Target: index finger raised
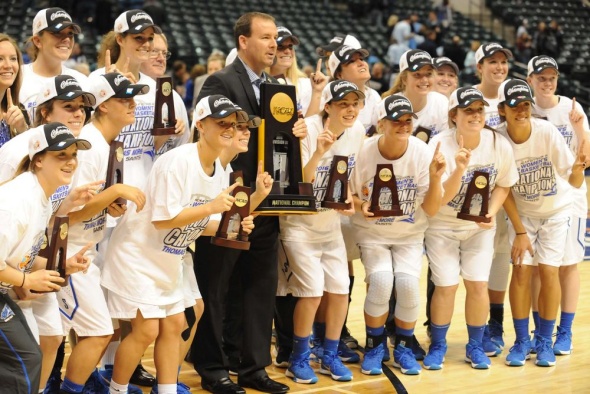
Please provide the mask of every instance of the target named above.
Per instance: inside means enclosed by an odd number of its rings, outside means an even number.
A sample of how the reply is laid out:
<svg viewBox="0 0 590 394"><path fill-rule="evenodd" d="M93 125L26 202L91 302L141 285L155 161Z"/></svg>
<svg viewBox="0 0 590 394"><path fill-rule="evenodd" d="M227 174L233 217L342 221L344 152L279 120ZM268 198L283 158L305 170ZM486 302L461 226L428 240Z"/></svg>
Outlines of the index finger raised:
<svg viewBox="0 0 590 394"><path fill-rule="evenodd" d="M436 146L434 153L433 158L436 158L439 152L440 148L441 142L439 141Z"/></svg>
<svg viewBox="0 0 590 394"><path fill-rule="evenodd" d="M7 107L9 108L13 106L12 96L11 94L11 90L9 87L6 91L7 101Z"/></svg>
<svg viewBox="0 0 590 394"><path fill-rule="evenodd" d="M319 58L317 63L315 72L317 73L321 72L322 60L323 59Z"/></svg>

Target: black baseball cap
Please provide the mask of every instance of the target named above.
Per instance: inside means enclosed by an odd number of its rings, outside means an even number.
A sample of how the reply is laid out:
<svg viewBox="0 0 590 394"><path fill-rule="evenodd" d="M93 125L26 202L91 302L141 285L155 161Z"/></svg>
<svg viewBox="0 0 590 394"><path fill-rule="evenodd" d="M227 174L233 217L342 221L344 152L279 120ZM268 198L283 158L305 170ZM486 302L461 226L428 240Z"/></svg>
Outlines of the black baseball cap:
<svg viewBox="0 0 590 394"><path fill-rule="evenodd" d="M382 119L386 118L392 120L397 120L402 116L406 114L411 114L413 118L418 118L413 109L411 102L405 97L401 95L391 95L380 101L376 108L378 119Z"/></svg>
<svg viewBox="0 0 590 394"><path fill-rule="evenodd" d="M33 21L33 27L32 31L34 36L45 30L56 33L70 26L73 28L75 34L80 34L81 32L80 26L73 22L71 17L63 8L54 7L40 10L36 15Z"/></svg>
<svg viewBox="0 0 590 394"><path fill-rule="evenodd" d="M498 93L498 98L500 103L504 103L510 107L515 107L520 103L525 101L534 102L532 91L530 87L526 81L519 79L510 79L505 81L500 85Z"/></svg>
<svg viewBox="0 0 590 394"><path fill-rule="evenodd" d="M277 44L277 45L281 45L283 42L289 38L292 40L294 45L298 45L301 43L300 42L297 36L293 35L290 30L283 26L278 26L280 27L277 27L278 32L278 36L276 40Z"/></svg>
<svg viewBox="0 0 590 394"><path fill-rule="evenodd" d="M457 89L452 92L449 98L449 110L457 107L460 108L465 108L475 102L480 101L486 106L489 106L489 103L484 98L482 93L477 89L473 87L462 87Z"/></svg>
<svg viewBox="0 0 590 394"><path fill-rule="evenodd" d="M495 53L500 52L504 53L508 59L512 58L513 56L512 52L508 49L504 48L501 44L493 42L492 43L482 44L477 50L475 54L476 63L480 63L484 58L492 57Z"/></svg>
<svg viewBox="0 0 590 394"><path fill-rule="evenodd" d="M425 66L433 66L432 58L428 52L421 50L409 50L403 53L400 59L399 66L401 72L407 69L411 72L415 72Z"/></svg>
<svg viewBox="0 0 590 394"><path fill-rule="evenodd" d="M559 75L558 65L554 58L546 55L534 56L529 62L527 67L528 75L529 76L533 74L537 74L548 68L554 69Z"/></svg>
<svg viewBox="0 0 590 394"><path fill-rule="evenodd" d="M137 34L142 32L151 26L156 34L162 34L162 31L160 27L154 24L153 19L144 11L139 9L135 9L124 12L115 20L114 29L115 33L126 33Z"/></svg>
<svg viewBox="0 0 590 394"><path fill-rule="evenodd" d="M84 101L84 106L91 107L95 105L96 99L92 93L83 91L77 80L73 76L62 74L55 77L48 79L43 85L37 97L36 102L37 106L46 102L52 99L64 100L69 101L81 96Z"/></svg>
<svg viewBox="0 0 590 394"><path fill-rule="evenodd" d="M443 57L437 57L433 59L433 65L437 70L443 66L447 65L451 67L454 71L457 76L459 76L459 69L456 63L451 60L450 58L442 56Z"/></svg>
<svg viewBox="0 0 590 394"><path fill-rule="evenodd" d="M91 148L91 144L86 140L76 138L68 127L61 123L57 122L53 122L43 125L42 125L27 131L27 135L29 135L29 158L32 159L35 154L45 151L60 151L65 149L75 143L80 150L87 150Z"/></svg>

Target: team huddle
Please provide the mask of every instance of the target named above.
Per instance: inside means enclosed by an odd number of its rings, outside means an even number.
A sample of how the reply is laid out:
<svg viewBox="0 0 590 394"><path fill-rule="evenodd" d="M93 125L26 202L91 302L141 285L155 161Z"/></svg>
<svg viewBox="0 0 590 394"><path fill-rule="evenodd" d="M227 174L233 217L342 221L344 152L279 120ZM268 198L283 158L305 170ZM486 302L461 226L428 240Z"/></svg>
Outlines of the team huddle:
<svg viewBox="0 0 590 394"><path fill-rule="evenodd" d="M484 43L476 52L479 85L458 87L458 66L446 57L434 58L420 49L403 53L396 81L382 97L369 86L368 51L352 36L338 36L317 51L321 59L309 79L298 69L295 52L300 39L265 13L242 14L234 26L236 55L203 83L190 119L180 94L172 92L176 121L171 135L153 134L157 78L165 75L168 50L166 37L148 14L139 9L123 12L103 40L98 54L99 68L87 76L64 66L80 28L60 7L40 10L32 23L33 62L25 65L17 42L0 33L0 236L0 369L1 393L142 393L131 381L147 348L153 343L156 377L150 383L153 394L189 393L191 389L177 379L187 352L203 388L213 393L244 393L247 387L270 393L285 393L290 387L270 379L264 368L272 362L297 384L318 383L316 371L340 382L354 379L346 363L360 362L363 375L382 375L382 363L391 360L388 339L393 347L393 366L409 376L443 368L456 291L462 277L465 287L466 361L473 369L488 369L504 351L506 366L523 366L534 353L536 366L555 366L556 356L572 352L572 329L580 288L577 263L583 260L587 209L585 177L590 126L576 99L555 95L560 70L554 58L542 55L529 61L527 80L507 79L511 52L497 43ZM289 132L300 141L303 181L312 183L317 215L258 216L256 208L270 194L280 172L266 173L258 153L262 85L280 81L295 86L299 118ZM236 226L249 235L250 249L238 250L211 243L223 216L236 202L232 172L241 171L244 186L252 186L248 212ZM367 287L364 305L366 344L362 361L346 328L355 259L362 260ZM55 241L54 222L65 215L69 221L65 270L48 269L45 251ZM420 315L420 280L424 255L428 264L428 351L424 351L413 334ZM339 209L324 208L330 171L346 158L344 203ZM504 343L504 298L508 288L516 340L510 348ZM72 351L64 366L64 338L69 334ZM277 335L273 361L270 352L273 323ZM122 162L118 181L113 181L115 160ZM534 322L532 338L528 327L531 309Z"/></svg>

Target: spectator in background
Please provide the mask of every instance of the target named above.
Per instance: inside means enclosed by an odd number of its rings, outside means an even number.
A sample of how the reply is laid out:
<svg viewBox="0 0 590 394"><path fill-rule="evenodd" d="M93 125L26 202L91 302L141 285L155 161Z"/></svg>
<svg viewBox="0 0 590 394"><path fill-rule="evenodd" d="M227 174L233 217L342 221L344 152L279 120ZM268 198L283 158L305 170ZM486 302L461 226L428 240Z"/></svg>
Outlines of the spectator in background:
<svg viewBox="0 0 590 394"><path fill-rule="evenodd" d="M183 99L188 110L192 104L192 91L191 94L190 101L187 101L187 88L194 89L194 87L190 81L190 74L187 70L187 66L185 62L181 60L176 60L173 64L173 79L174 89L180 94Z"/></svg>
<svg viewBox="0 0 590 394"><path fill-rule="evenodd" d="M548 44L553 45L555 47L550 46L548 49L554 51L554 55L551 56L555 58L559 56L563 42L563 31L555 19L552 19L549 24L549 33L551 38L548 40Z"/></svg>
<svg viewBox="0 0 590 394"><path fill-rule="evenodd" d="M211 74L224 68L225 67L226 59L225 55L221 52L214 52L207 58L206 73L195 78L194 81L194 85L193 102L192 107L196 106L196 100L205 81Z"/></svg>
<svg viewBox="0 0 590 394"><path fill-rule="evenodd" d="M526 31L517 37L515 45L516 46L515 57L516 60L523 63L527 63L532 57L532 38Z"/></svg>
<svg viewBox="0 0 590 394"><path fill-rule="evenodd" d="M389 61L389 64L392 70L396 74L399 69L399 63L401 56L410 48L404 44L400 44L396 39L392 38L387 53L387 57Z"/></svg>
<svg viewBox="0 0 590 394"><path fill-rule="evenodd" d="M155 24L161 27L165 26L167 22L167 13L162 5L159 1L155 0L146 0L144 5L142 9L151 16Z"/></svg>
<svg viewBox="0 0 590 394"><path fill-rule="evenodd" d="M418 45L417 44L417 49L419 49L429 53L432 58L438 57L437 51L436 38L436 31L428 29L424 33L424 41Z"/></svg>
<svg viewBox="0 0 590 394"><path fill-rule="evenodd" d="M528 23L528 19L524 18L521 22L521 23L517 29L516 36L516 40L517 40L524 34L530 35L528 31L529 24Z"/></svg>
<svg viewBox="0 0 590 394"><path fill-rule="evenodd" d="M410 17L410 24L413 35L413 37L409 39L410 43L409 45L411 49L417 49L417 46L424 42L425 37L424 30L424 25L420 22L418 14L412 13Z"/></svg>
<svg viewBox="0 0 590 394"><path fill-rule="evenodd" d="M435 31L437 35L436 38L436 42L437 46L441 46L443 37L440 22L438 19L436 12L432 11L430 11L428 15L428 18L425 24L426 27L431 30Z"/></svg>
<svg viewBox="0 0 590 394"><path fill-rule="evenodd" d="M464 67L464 63L466 58L466 53L464 49L461 44L461 39L458 35L454 35L451 43L443 47L443 54L456 64L461 71ZM477 49L479 45L478 46L474 48Z"/></svg>
<svg viewBox="0 0 590 394"><path fill-rule="evenodd" d="M410 40L416 35L412 32L412 28L410 22L411 17L409 14L404 16L402 20L398 21L395 25L392 34L392 38L396 40L398 44L405 46L409 48L410 46Z"/></svg>
<svg viewBox="0 0 590 394"><path fill-rule="evenodd" d="M386 39L389 41L392 38L395 25L398 23L399 19L398 15L393 14L389 16L387 23Z"/></svg>
<svg viewBox="0 0 590 394"><path fill-rule="evenodd" d="M463 62L464 67L462 71L462 83L469 85L474 85L480 82L477 76L477 63L476 59L475 54L477 50L481 44L479 40L475 40L471 42L471 46L465 57L464 64Z"/></svg>
<svg viewBox="0 0 590 394"><path fill-rule="evenodd" d="M453 19L452 11L452 7L449 0L443 0L441 4L436 8L437 12L438 19L440 22L444 30L446 30L452 25Z"/></svg>
<svg viewBox="0 0 590 394"><path fill-rule="evenodd" d="M389 89L389 80L387 71L384 64L380 62L373 63L371 70L371 78L369 81L369 86L378 92L380 96Z"/></svg>

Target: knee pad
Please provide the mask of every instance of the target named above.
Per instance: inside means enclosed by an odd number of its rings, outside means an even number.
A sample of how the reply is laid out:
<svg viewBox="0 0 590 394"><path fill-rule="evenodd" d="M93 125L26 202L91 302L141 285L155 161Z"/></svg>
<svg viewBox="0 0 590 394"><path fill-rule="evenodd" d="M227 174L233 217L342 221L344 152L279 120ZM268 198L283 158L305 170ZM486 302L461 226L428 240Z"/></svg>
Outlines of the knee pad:
<svg viewBox="0 0 590 394"><path fill-rule="evenodd" d="M385 272L374 272L368 276L369 288L366 297L364 307L365 312L370 316L375 317L381 316L387 313L389 309L389 301L393 285L393 272Z"/></svg>
<svg viewBox="0 0 590 394"><path fill-rule="evenodd" d="M496 253L493 259L489 277L488 288L494 291L506 291L508 286L510 270L510 254L506 253Z"/></svg>
<svg viewBox="0 0 590 394"><path fill-rule="evenodd" d="M419 278L403 273L395 273L396 299L395 317L405 322L413 322L417 320L419 312L420 301L419 286Z"/></svg>

